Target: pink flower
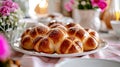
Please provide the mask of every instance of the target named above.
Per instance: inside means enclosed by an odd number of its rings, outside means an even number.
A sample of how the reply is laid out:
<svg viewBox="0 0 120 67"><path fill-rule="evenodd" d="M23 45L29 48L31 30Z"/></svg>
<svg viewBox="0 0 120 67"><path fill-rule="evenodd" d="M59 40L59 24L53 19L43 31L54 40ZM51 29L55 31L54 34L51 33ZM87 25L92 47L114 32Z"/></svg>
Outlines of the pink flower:
<svg viewBox="0 0 120 67"><path fill-rule="evenodd" d="M104 1L106 0L90 0L93 7L97 7L101 9L102 10L104 10L107 5L108 4Z"/></svg>
<svg viewBox="0 0 120 67"><path fill-rule="evenodd" d="M75 2L74 0L70 0L70 1L73 5Z"/></svg>
<svg viewBox="0 0 120 67"><path fill-rule="evenodd" d="M10 8L6 6L2 6L1 8L0 6L0 13L2 16L6 16L10 15Z"/></svg>
<svg viewBox="0 0 120 67"><path fill-rule="evenodd" d="M10 55L10 47L8 43L7 42L6 38L1 34L0 35L0 60L4 60L3 61L7 59Z"/></svg>
<svg viewBox="0 0 120 67"><path fill-rule="evenodd" d="M11 8L13 7L13 2L10 0L5 0L7 1L3 1L2 5L5 6L7 6Z"/></svg>
<svg viewBox="0 0 120 67"><path fill-rule="evenodd" d="M92 10L101 9L103 11L107 5L106 0L70 0L64 5L66 10L68 11L72 11L74 4L76 9L77 6L77 8L81 10L81 9L85 10L83 9L94 9ZM75 5L76 4L78 5Z"/></svg>
<svg viewBox="0 0 120 67"><path fill-rule="evenodd" d="M18 9L18 7L19 7L17 3L13 3L13 5L11 9L11 12L17 11L15 10Z"/></svg>
<svg viewBox="0 0 120 67"><path fill-rule="evenodd" d="M99 2L98 5L99 9L100 7L102 11L103 10L106 8L107 4L108 3L103 2Z"/></svg>
<svg viewBox="0 0 120 67"><path fill-rule="evenodd" d="M2 0L5 1L13 1L11 0Z"/></svg>
<svg viewBox="0 0 120 67"><path fill-rule="evenodd" d="M65 9L70 12L71 10L72 12L72 4L73 3L69 2L65 4Z"/></svg>
<svg viewBox="0 0 120 67"><path fill-rule="evenodd" d="M19 7L19 5L18 4L14 2L13 5L14 8L18 9Z"/></svg>
<svg viewBox="0 0 120 67"><path fill-rule="evenodd" d="M14 12L17 8L18 10L18 6L19 7L17 3L16 3L11 0L5 0L7 1L3 1L2 5L5 6L9 7L11 10L11 12Z"/></svg>
<svg viewBox="0 0 120 67"><path fill-rule="evenodd" d="M105 1L103 0L90 0L93 7L94 6L98 6L98 3L103 2Z"/></svg>

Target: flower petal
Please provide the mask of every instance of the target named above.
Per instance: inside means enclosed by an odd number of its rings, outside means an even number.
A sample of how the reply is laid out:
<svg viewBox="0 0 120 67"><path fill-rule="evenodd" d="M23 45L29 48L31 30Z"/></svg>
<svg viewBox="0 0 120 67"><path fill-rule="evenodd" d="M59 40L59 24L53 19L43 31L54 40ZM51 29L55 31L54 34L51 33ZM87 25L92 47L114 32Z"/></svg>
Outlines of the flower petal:
<svg viewBox="0 0 120 67"><path fill-rule="evenodd" d="M65 4L65 9L70 12L71 10L72 12L72 6L70 2L69 2Z"/></svg>
<svg viewBox="0 0 120 67"><path fill-rule="evenodd" d="M10 47L6 39L3 34L0 34L0 60L6 60L10 55Z"/></svg>

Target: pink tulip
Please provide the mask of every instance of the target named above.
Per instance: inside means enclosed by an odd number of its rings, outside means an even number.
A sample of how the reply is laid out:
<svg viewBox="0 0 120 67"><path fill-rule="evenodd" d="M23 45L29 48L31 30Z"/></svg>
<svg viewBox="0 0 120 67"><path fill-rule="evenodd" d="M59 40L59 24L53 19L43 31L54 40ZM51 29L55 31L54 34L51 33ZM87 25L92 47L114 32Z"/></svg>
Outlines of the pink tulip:
<svg viewBox="0 0 120 67"><path fill-rule="evenodd" d="M3 61L7 59L9 56L10 58L10 47L5 37L1 34L0 35L0 60L4 60Z"/></svg>

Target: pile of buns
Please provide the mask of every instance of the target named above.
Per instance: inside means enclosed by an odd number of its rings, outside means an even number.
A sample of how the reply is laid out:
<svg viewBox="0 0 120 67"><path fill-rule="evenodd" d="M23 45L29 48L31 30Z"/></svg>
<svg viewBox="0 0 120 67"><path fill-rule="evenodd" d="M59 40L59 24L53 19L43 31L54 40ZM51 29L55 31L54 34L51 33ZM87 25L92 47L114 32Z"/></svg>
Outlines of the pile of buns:
<svg viewBox="0 0 120 67"><path fill-rule="evenodd" d="M85 51L88 51L96 49L99 45L99 34L95 31L91 29L85 29L78 24L77 23L73 23L63 24L59 22L51 22L47 25L45 25L41 24L37 26L30 28L26 29L21 36L21 47L26 50L33 50L39 52L47 53L51 54L55 53L60 54L64 54L77 53L81 53Z"/></svg>

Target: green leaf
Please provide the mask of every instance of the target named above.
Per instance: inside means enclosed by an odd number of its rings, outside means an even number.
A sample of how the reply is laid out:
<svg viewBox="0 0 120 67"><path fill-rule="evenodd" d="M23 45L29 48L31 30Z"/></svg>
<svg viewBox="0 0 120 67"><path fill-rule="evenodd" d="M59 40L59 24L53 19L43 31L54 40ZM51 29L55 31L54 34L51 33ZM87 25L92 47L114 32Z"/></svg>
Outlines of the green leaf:
<svg viewBox="0 0 120 67"><path fill-rule="evenodd" d="M84 9L83 5L79 4L78 7L78 9Z"/></svg>
<svg viewBox="0 0 120 67"><path fill-rule="evenodd" d="M88 9L92 9L92 6L90 4L86 4L85 7Z"/></svg>

